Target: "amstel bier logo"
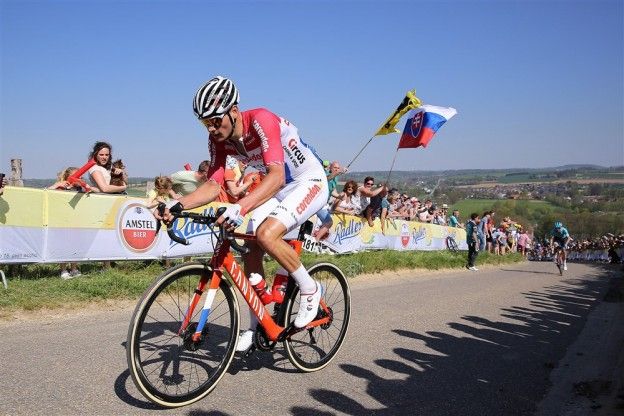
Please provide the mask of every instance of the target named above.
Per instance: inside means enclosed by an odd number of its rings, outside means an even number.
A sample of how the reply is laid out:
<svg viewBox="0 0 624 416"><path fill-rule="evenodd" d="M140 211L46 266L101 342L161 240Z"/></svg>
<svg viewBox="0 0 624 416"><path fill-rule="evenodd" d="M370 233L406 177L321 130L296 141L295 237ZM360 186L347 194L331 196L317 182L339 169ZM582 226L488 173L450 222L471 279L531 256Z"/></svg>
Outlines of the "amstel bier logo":
<svg viewBox="0 0 624 416"><path fill-rule="evenodd" d="M409 243L410 239L410 231L408 225L404 222L401 227L401 242L403 247L407 247Z"/></svg>
<svg viewBox="0 0 624 416"><path fill-rule="evenodd" d="M144 252L153 247L157 240L158 235L157 228L157 221L149 210L143 204L136 202L132 202L123 207L120 211L118 218L118 233L122 242L129 250L139 253Z"/></svg>

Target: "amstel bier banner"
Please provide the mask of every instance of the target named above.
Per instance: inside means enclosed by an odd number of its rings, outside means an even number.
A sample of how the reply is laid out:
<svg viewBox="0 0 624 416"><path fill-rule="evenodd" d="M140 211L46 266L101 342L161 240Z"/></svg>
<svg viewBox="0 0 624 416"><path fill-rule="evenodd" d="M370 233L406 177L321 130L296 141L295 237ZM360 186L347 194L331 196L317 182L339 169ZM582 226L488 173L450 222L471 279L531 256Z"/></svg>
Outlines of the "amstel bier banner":
<svg viewBox="0 0 624 416"><path fill-rule="evenodd" d="M76 261L151 259L203 255L212 251L214 236L208 226L180 220L173 224L174 232L192 242L187 247L170 240L164 228L159 226L146 205L146 199L117 195L91 194L17 187L7 187L0 199L0 263L36 263ZM405 221L387 221L385 233L381 229L378 219L372 228L363 220L357 217L336 215L326 244L335 251L344 253L368 249L433 250L445 249L446 237L452 235L461 247L465 248L465 231L458 229ZM192 211L199 212L213 212L220 204L211 204ZM247 229L245 222L240 229Z"/></svg>

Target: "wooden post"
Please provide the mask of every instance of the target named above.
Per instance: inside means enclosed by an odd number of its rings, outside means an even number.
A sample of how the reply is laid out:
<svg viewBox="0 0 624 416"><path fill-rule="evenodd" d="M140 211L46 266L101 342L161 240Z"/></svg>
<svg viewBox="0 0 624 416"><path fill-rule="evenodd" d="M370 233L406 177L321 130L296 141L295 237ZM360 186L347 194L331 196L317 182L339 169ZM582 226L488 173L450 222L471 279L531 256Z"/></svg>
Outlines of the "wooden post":
<svg viewBox="0 0 624 416"><path fill-rule="evenodd" d="M23 187L24 185L22 178L22 159L11 159L10 163L11 165L11 176L8 181L9 181L9 185Z"/></svg>

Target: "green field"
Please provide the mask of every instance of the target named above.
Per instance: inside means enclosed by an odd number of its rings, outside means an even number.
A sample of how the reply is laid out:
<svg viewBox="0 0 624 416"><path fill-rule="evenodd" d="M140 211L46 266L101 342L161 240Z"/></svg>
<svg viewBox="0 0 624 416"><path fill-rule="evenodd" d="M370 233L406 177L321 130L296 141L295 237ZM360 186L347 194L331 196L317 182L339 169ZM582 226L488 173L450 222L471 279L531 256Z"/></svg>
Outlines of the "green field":
<svg viewBox="0 0 624 416"><path fill-rule="evenodd" d="M485 199L464 199L450 206L450 210L456 209L460 210L461 219L468 219L471 213L476 212L481 216L484 211L490 210L496 206L494 205L509 205L514 207L525 205L528 212L531 213L537 210L557 210L559 209L547 201L529 200L507 200Z"/></svg>

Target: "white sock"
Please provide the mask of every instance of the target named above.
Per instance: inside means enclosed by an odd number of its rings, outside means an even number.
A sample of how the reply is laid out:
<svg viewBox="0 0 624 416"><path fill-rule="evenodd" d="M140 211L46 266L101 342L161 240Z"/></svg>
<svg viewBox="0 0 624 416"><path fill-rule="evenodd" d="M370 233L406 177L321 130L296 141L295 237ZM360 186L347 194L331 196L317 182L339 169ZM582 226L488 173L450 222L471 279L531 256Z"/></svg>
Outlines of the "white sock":
<svg viewBox="0 0 624 416"><path fill-rule="evenodd" d="M305 268L302 263L298 269L291 273L291 275L299 286L301 294L311 294L315 293L317 289L316 282L310 276Z"/></svg>
<svg viewBox="0 0 624 416"><path fill-rule="evenodd" d="M249 330L255 331L257 327L258 323L258 320L253 311L249 307L250 321Z"/></svg>

